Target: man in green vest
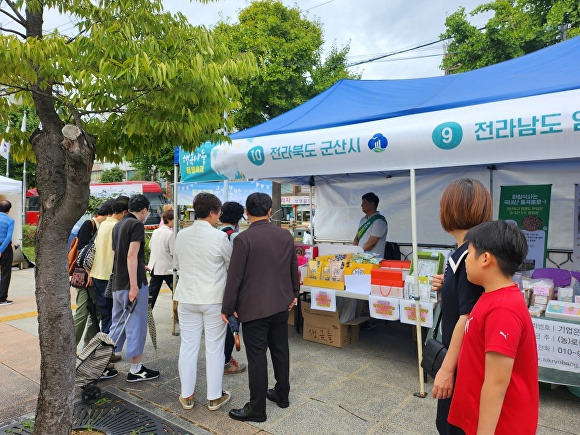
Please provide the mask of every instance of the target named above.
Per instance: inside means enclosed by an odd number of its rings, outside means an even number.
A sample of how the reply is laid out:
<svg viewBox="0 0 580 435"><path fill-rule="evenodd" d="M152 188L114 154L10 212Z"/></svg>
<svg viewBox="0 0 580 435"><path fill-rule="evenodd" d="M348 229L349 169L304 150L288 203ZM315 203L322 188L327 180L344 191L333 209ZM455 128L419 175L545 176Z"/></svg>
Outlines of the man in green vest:
<svg viewBox="0 0 580 435"><path fill-rule="evenodd" d="M365 252L372 252L378 254L383 258L388 229L388 225L386 219L377 210L379 202L378 196L371 192L362 195L361 209L365 215L360 221L357 232L353 242L353 245L362 247Z"/></svg>

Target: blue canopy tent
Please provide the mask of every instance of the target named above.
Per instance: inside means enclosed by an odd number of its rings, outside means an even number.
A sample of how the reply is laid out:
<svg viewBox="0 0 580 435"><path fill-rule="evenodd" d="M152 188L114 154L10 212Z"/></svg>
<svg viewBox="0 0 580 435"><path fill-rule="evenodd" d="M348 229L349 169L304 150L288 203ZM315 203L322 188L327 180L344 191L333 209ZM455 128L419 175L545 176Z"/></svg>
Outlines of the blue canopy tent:
<svg viewBox="0 0 580 435"><path fill-rule="evenodd" d="M509 61L465 73L421 79L364 81L360 80L341 80L327 90L301 105L275 118L256 126L231 135L232 140L322 129L461 107L578 89L580 85L580 36L567 41Z"/></svg>
<svg viewBox="0 0 580 435"><path fill-rule="evenodd" d="M414 257L420 237L426 242L451 244L449 236L441 230L437 220L441 192L451 180L463 176L476 178L488 185L492 194L498 195L500 184L552 184L552 209L572 210L573 191L580 167L580 36L521 57L467 73L422 79L367 81L341 80L324 92L294 109L262 124L231 135L232 143L214 144L205 149L212 172L225 179L291 179L306 182L312 176L316 176L317 200L315 231L317 238L351 240L360 214L360 194L373 190L381 199L380 209L389 221L389 240L404 242L411 236ZM569 248L573 217L561 212L550 215L550 239L552 246ZM420 393L424 392L420 373ZM421 233L417 235L417 218Z"/></svg>
<svg viewBox="0 0 580 435"><path fill-rule="evenodd" d="M580 168L580 36L522 57L470 72L440 77L406 80L362 81L343 80L309 101L267 122L231 135L232 143L213 145L210 151L212 171L228 179L306 179L316 175L317 197L316 234L333 238L352 239L353 225L358 221L360 194L372 189L388 206L387 214L391 241L411 235L414 256L417 251L417 215L421 218L422 237L435 243L447 237L438 226L439 195L450 180L462 176L478 178L489 186L492 193L497 193L501 183L552 184L553 208L565 204L570 211L574 181ZM552 213L550 228L558 228L558 234L550 234L550 240L569 245L572 216ZM404 230L392 233L393 222L399 224ZM418 177L420 189L416 188L415 170L420 170ZM408 221L409 210L412 218L409 229ZM419 392L423 393L422 375ZM319 228L319 218L326 224Z"/></svg>
<svg viewBox="0 0 580 435"><path fill-rule="evenodd" d="M214 144L206 153L211 156L211 169L226 179L294 179L306 184L311 175L316 176L317 194L317 219L323 214L328 225L315 230L321 239L352 239L352 221L357 222L359 194L372 189L390 207L387 212L393 221L409 215L408 175L410 170L420 170L418 177L428 181L419 184L421 231L419 237L425 241L442 244L451 240L439 227L436 217L439 197L433 191L441 191L452 178L467 175L477 178L489 186L495 197L501 183L553 183L553 199L559 205L569 204L573 192L567 186L578 170L580 128L580 36L522 57L470 72L440 77L406 80L363 81L343 80L309 101L267 122L231 135L232 143ZM568 249L571 245L569 234L559 229L572 227L572 218L555 215L549 239L552 248ZM408 242L410 234L409 224L389 228L390 240ZM322 205L334 207L326 214ZM487 166L500 169L491 173Z"/></svg>

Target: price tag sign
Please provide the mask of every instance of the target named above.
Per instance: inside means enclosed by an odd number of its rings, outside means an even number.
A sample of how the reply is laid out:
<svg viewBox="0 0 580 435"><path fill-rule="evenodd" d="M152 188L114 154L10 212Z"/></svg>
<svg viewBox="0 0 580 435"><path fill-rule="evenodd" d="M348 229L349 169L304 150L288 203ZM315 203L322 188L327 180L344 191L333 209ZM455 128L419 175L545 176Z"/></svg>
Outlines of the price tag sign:
<svg viewBox="0 0 580 435"><path fill-rule="evenodd" d="M554 369L570 372L580 373L580 324L569 323L546 320L544 319L532 318L536 337L538 352L538 360L539 366Z"/></svg>

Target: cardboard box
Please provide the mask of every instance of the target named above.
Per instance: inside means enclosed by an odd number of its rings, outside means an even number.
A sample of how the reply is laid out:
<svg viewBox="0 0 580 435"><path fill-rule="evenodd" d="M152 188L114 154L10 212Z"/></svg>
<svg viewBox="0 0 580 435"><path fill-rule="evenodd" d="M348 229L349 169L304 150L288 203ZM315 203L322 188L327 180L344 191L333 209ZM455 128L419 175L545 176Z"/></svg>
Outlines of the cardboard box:
<svg viewBox="0 0 580 435"><path fill-rule="evenodd" d="M325 344L331 346L341 348L359 339L359 324L369 319L368 317L358 317L344 324L339 324L339 316L338 312L334 312L322 311L311 309L309 302L305 301L301 303L304 322L303 325L303 339L309 341Z"/></svg>

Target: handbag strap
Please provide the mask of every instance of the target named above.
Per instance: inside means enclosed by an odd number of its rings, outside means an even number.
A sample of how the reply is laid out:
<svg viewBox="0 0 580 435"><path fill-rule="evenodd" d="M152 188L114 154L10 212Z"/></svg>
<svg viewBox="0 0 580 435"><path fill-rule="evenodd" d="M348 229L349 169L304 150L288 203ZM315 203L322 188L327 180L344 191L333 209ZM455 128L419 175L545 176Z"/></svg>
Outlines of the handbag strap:
<svg viewBox="0 0 580 435"><path fill-rule="evenodd" d="M438 319L436 323L435 327L433 331L433 339L436 339L439 329L440 324L442 317L442 311L441 307L440 307Z"/></svg>
<svg viewBox="0 0 580 435"><path fill-rule="evenodd" d="M98 234L98 228L96 228L96 225L93 219L91 219L92 227L93 231L94 231L91 238L87 244L87 245L94 241L96 237Z"/></svg>

